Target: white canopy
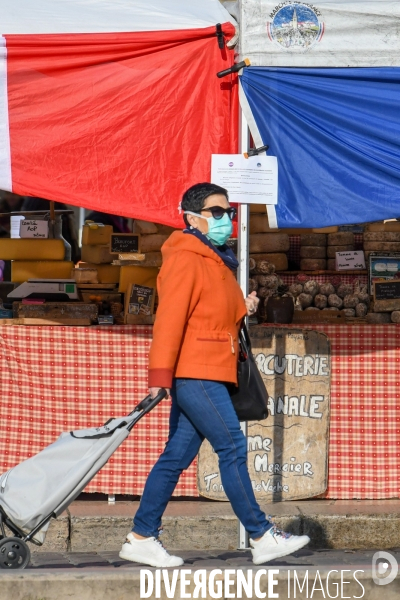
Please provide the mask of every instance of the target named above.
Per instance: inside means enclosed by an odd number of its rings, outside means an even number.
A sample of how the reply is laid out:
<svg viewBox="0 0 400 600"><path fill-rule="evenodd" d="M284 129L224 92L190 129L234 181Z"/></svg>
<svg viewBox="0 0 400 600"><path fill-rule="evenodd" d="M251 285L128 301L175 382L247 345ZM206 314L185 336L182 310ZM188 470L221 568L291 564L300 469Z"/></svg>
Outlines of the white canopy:
<svg viewBox="0 0 400 600"><path fill-rule="evenodd" d="M400 12L400 2L384 0L318 0L314 3L293 1L265 0L240 0L240 48L241 56L250 58L252 66L291 67L371 67L398 66L400 62L400 38L399 34Z"/></svg>
<svg viewBox="0 0 400 600"><path fill-rule="evenodd" d="M235 22L218 0L49 0L0 0L0 34L50 34L73 33L95 33L194 29L212 26L218 23Z"/></svg>

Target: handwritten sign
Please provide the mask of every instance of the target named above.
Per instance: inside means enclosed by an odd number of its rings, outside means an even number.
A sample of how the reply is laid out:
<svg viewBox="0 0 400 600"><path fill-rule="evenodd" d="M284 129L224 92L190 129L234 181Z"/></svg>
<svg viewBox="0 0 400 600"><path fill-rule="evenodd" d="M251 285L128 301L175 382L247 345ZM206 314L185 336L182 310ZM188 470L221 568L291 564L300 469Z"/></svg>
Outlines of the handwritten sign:
<svg viewBox="0 0 400 600"><path fill-rule="evenodd" d="M20 220L20 238L48 238L49 232L49 225L48 221L42 220Z"/></svg>
<svg viewBox="0 0 400 600"><path fill-rule="evenodd" d="M349 251L345 252L336 252L336 270L339 271L346 270L350 270L365 269L366 267L364 253L363 251Z"/></svg>
<svg viewBox="0 0 400 600"><path fill-rule="evenodd" d="M139 253L140 249L140 234L111 234L110 253L122 254L131 253Z"/></svg>
<svg viewBox="0 0 400 600"><path fill-rule="evenodd" d="M247 440L249 473L256 497L264 503L313 497L324 492L327 484L327 460L329 432L330 386L331 365L329 340L324 333L308 330L256 326L250 329L254 356L268 392L269 416L265 421L249 422ZM204 442L200 451L198 463L198 488L201 495L216 500L226 500L218 468L218 459L208 442Z"/></svg>
<svg viewBox="0 0 400 600"><path fill-rule="evenodd" d="M382 282L374 281L374 296L376 300L383 300L400 299L400 279L395 281L387 282Z"/></svg>

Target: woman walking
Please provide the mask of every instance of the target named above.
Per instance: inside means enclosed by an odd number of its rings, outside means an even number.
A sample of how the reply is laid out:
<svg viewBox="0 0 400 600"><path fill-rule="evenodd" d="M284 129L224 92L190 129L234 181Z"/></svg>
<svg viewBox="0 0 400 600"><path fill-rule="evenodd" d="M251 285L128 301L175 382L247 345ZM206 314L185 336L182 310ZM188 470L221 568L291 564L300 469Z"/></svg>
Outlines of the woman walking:
<svg viewBox="0 0 400 600"><path fill-rule="evenodd" d="M196 456L204 439L208 440L217 454L223 487L236 515L250 535L251 550L254 563L260 564L296 551L309 542L308 536L296 536L285 533L272 524L261 510L255 498L246 464L246 440L242 432L225 383L237 383L238 333L243 317L256 313L258 302L254 292L245 299L234 275L239 263L226 243L232 232L232 219L237 211L229 205L227 190L208 182L192 186L185 192L181 204L187 228L182 232L174 232L162 247L163 263L157 282L159 301L149 364L149 391L154 398L161 388L166 388L172 399L169 439L164 450L148 477L139 508L134 518L134 524L120 553L121 558L157 567L176 567L184 564L181 558L169 555L158 540L162 516L182 471L188 468Z"/></svg>

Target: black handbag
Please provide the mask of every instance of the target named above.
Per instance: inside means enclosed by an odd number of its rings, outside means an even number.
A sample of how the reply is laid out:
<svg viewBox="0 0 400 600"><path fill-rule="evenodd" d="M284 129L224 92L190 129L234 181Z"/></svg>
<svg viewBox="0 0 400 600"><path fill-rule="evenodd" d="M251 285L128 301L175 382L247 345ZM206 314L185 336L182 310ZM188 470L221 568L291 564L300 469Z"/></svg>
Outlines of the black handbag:
<svg viewBox="0 0 400 600"><path fill-rule="evenodd" d="M243 323L239 333L239 349L238 372L238 386L230 385L229 390L232 402L237 415L240 421L251 421L267 419L268 413L268 394L264 383L253 356L252 352L250 338L246 327Z"/></svg>

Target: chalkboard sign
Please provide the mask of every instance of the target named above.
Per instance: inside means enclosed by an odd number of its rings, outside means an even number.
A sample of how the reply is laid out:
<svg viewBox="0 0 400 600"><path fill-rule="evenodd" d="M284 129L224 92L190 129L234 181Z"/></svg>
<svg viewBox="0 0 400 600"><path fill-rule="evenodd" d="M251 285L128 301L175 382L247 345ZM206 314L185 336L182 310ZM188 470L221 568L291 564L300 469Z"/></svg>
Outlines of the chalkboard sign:
<svg viewBox="0 0 400 600"><path fill-rule="evenodd" d="M249 422L247 435L248 465L252 487L257 499L264 502L274 502L314 497L324 492L327 484L328 437L330 413L331 359L330 343L326 334L308 329L278 328L258 326L250 328L253 354L268 393L268 417L265 421ZM218 469L218 457L206 440L202 445L197 463L198 490L201 495L214 500L227 500Z"/></svg>
<svg viewBox="0 0 400 600"><path fill-rule="evenodd" d="M383 300L400 299L400 280L393 280L391 281L380 282L374 281L375 292L375 300Z"/></svg>
<svg viewBox="0 0 400 600"><path fill-rule="evenodd" d="M110 251L112 253L139 253L140 249L140 234L133 234L111 234Z"/></svg>
<svg viewBox="0 0 400 600"><path fill-rule="evenodd" d="M127 297L128 301L126 308L126 312L130 314L148 316L152 315L154 310L155 290L154 288L133 284L129 286Z"/></svg>

